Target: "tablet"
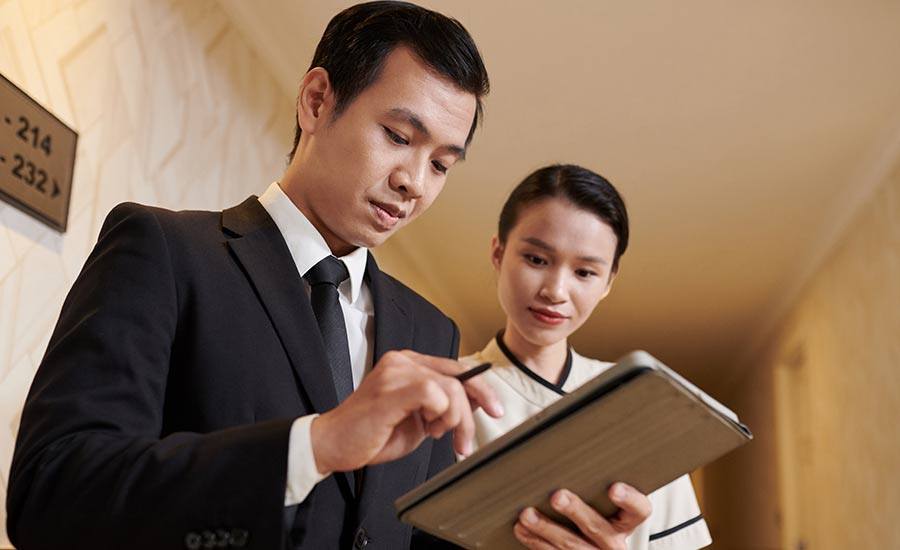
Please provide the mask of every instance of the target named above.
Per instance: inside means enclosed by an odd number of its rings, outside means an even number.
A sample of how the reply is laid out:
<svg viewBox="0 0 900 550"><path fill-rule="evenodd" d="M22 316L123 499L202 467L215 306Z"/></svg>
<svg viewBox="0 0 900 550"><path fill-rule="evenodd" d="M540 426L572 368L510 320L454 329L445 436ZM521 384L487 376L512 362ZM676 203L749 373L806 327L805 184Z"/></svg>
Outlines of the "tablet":
<svg viewBox="0 0 900 550"><path fill-rule="evenodd" d="M569 523L549 506L549 496L559 488L569 488L607 517L618 510L607 497L608 487L616 481L624 481L646 494L711 461L752 439L750 431L740 422L735 414L646 352L638 351L626 355L610 368L505 434L396 500L395 507L401 520L468 549L484 548L494 550L521 548L512 531L520 510L533 505L544 514L564 524Z"/></svg>

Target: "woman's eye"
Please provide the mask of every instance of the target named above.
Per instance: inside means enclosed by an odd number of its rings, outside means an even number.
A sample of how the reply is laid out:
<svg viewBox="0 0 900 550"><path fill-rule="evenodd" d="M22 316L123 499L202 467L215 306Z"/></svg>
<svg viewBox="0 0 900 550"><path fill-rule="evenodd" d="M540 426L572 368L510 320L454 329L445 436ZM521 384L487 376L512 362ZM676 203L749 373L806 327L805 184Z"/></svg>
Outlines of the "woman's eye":
<svg viewBox="0 0 900 550"><path fill-rule="evenodd" d="M434 160L436 161L431 161L433 166L438 172L442 174L446 174L448 169L446 166L444 166L441 162Z"/></svg>
<svg viewBox="0 0 900 550"><path fill-rule="evenodd" d="M544 265L548 262L542 258L534 255L529 254L525 254L524 256L526 260L530 263L534 265Z"/></svg>
<svg viewBox="0 0 900 550"><path fill-rule="evenodd" d="M579 277L586 278L598 275L597 274L596 272L588 270L576 270L576 273Z"/></svg>
<svg viewBox="0 0 900 550"><path fill-rule="evenodd" d="M393 131L389 128L383 126L383 128L390 140L397 144L402 145L408 145L409 143L408 141Z"/></svg>

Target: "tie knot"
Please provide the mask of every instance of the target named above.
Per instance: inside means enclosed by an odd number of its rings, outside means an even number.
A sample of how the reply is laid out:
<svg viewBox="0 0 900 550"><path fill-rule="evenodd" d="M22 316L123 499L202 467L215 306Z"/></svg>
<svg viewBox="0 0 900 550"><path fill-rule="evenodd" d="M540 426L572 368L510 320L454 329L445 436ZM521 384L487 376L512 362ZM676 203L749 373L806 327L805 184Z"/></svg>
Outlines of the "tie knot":
<svg viewBox="0 0 900 550"><path fill-rule="evenodd" d="M323 283L327 283L336 287L349 277L349 272L344 262L332 256L327 256L307 271L304 277L311 286L315 286Z"/></svg>

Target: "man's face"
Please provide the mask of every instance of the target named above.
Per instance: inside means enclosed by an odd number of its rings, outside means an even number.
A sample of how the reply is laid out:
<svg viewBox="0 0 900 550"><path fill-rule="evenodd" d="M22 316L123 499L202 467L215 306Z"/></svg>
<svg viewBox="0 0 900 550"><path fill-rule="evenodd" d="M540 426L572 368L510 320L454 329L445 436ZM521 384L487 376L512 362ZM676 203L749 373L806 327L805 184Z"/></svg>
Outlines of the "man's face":
<svg viewBox="0 0 900 550"><path fill-rule="evenodd" d="M370 248L380 244L401 227L409 223L428 208L442 189L449 169L463 157L466 139L476 111L476 97L430 71L411 51L401 47L388 54L380 78L360 93L336 119L333 115L333 97L323 103L322 112L325 122L312 132L303 154L302 184L294 200L324 237L334 253L341 256L360 246Z"/></svg>

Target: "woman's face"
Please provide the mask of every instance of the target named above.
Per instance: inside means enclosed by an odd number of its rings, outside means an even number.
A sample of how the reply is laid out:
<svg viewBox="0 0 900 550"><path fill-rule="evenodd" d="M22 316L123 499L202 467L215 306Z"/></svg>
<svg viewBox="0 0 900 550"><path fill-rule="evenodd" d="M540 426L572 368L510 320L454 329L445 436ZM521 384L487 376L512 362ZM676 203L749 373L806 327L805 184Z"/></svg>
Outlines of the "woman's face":
<svg viewBox="0 0 900 550"><path fill-rule="evenodd" d="M506 340L517 341L539 347L552 345L563 341L583 324L610 289L613 278L611 269L618 240L611 227L594 214L563 198L547 198L521 207L516 225L510 230L505 246L495 237L492 243L492 260L498 275L498 292L501 305L507 315Z"/></svg>

